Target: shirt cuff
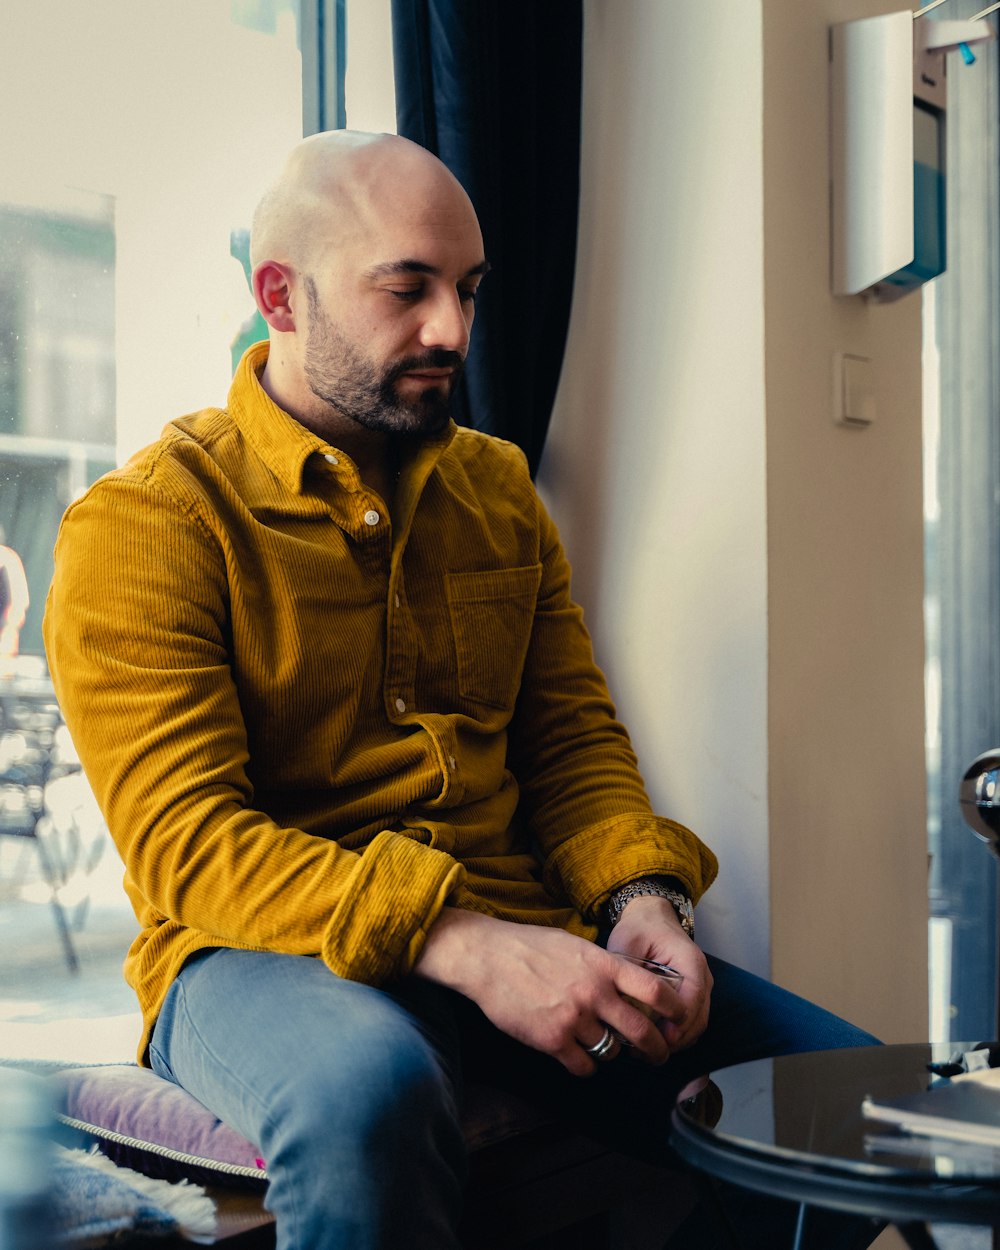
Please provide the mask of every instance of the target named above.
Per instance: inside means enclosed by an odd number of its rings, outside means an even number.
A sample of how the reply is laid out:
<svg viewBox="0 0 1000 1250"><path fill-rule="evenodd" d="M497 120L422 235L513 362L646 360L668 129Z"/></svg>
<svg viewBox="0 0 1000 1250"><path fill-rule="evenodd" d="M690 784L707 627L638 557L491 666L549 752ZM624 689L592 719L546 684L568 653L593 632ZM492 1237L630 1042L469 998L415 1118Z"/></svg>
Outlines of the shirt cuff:
<svg viewBox="0 0 1000 1250"><path fill-rule="evenodd" d="M345 888L343 898L333 911L322 944L321 957L332 972L343 978L377 985L411 972L428 932L452 892L464 881L465 869L449 855L429 847L415 839L421 831L413 830L411 836L387 830L377 835L363 853Z"/></svg>
<svg viewBox="0 0 1000 1250"><path fill-rule="evenodd" d="M549 892L569 897L585 916L597 919L603 905L613 891L629 881L648 876L671 876L679 880L695 904L714 880L718 869L717 858L694 833L673 821L647 814L620 816L590 827L569 838L552 852L546 865L545 880Z"/></svg>

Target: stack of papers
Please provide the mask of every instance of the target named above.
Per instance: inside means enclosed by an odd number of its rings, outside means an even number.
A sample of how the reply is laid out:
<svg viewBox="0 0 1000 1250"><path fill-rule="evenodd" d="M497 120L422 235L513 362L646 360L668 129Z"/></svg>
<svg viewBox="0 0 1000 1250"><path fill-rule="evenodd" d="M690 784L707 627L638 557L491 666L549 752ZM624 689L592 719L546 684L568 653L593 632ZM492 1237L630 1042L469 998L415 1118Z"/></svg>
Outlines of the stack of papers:
<svg viewBox="0 0 1000 1250"><path fill-rule="evenodd" d="M925 1091L888 1099L866 1098L862 1106L863 1115L868 1119L890 1124L909 1133L961 1141L981 1143L1000 1147L1000 1068L987 1068L956 1076Z"/></svg>

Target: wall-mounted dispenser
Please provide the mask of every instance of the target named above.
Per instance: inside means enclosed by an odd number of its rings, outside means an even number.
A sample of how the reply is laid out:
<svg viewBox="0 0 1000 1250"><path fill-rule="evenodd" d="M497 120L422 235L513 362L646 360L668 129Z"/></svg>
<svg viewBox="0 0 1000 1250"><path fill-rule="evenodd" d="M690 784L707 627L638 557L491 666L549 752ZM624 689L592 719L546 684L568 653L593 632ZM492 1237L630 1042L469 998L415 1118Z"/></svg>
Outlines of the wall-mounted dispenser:
<svg viewBox="0 0 1000 1250"><path fill-rule="evenodd" d="M908 10L833 25L830 34L831 98L832 289L836 295L863 295L881 301L899 298L945 270L945 127L947 55L960 48L970 58L969 46L993 39L994 31L987 21L930 21Z"/></svg>

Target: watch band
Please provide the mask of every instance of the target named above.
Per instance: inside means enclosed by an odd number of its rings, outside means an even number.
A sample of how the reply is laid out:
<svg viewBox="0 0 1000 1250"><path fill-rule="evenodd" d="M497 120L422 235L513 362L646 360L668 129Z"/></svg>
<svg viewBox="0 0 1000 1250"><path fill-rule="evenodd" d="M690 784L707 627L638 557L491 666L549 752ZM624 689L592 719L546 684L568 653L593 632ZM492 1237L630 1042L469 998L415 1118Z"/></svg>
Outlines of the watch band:
<svg viewBox="0 0 1000 1250"><path fill-rule="evenodd" d="M618 923L626 905L634 899L644 895L662 897L671 903L686 934L693 939L694 935L694 910L692 901L678 886L672 879L661 877L647 877L634 880L619 888L610 895L607 906L607 919L611 929Z"/></svg>

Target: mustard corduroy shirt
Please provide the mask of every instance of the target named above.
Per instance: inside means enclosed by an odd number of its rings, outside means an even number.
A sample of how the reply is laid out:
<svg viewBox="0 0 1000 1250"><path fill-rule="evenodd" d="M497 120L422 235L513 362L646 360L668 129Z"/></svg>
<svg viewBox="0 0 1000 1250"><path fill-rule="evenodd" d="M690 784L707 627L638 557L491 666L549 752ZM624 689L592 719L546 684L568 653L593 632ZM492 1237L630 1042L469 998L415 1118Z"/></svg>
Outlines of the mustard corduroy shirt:
<svg viewBox="0 0 1000 1250"><path fill-rule="evenodd" d="M125 866L125 885L142 928L124 965L145 1017L140 1059L167 989L186 959L202 947L227 946L318 956L338 975L379 985L408 972L444 903L594 937L596 912L614 888L643 874L678 876L696 900L716 875L715 857L689 830L652 814L626 732L617 720L570 587L570 569L518 449L501 440L456 427L416 447L402 469L391 517L348 458L279 409L258 384L268 345L260 342L243 356L225 410L207 409L169 424L160 439L94 485L64 515L45 620L46 647L60 705Z"/></svg>

